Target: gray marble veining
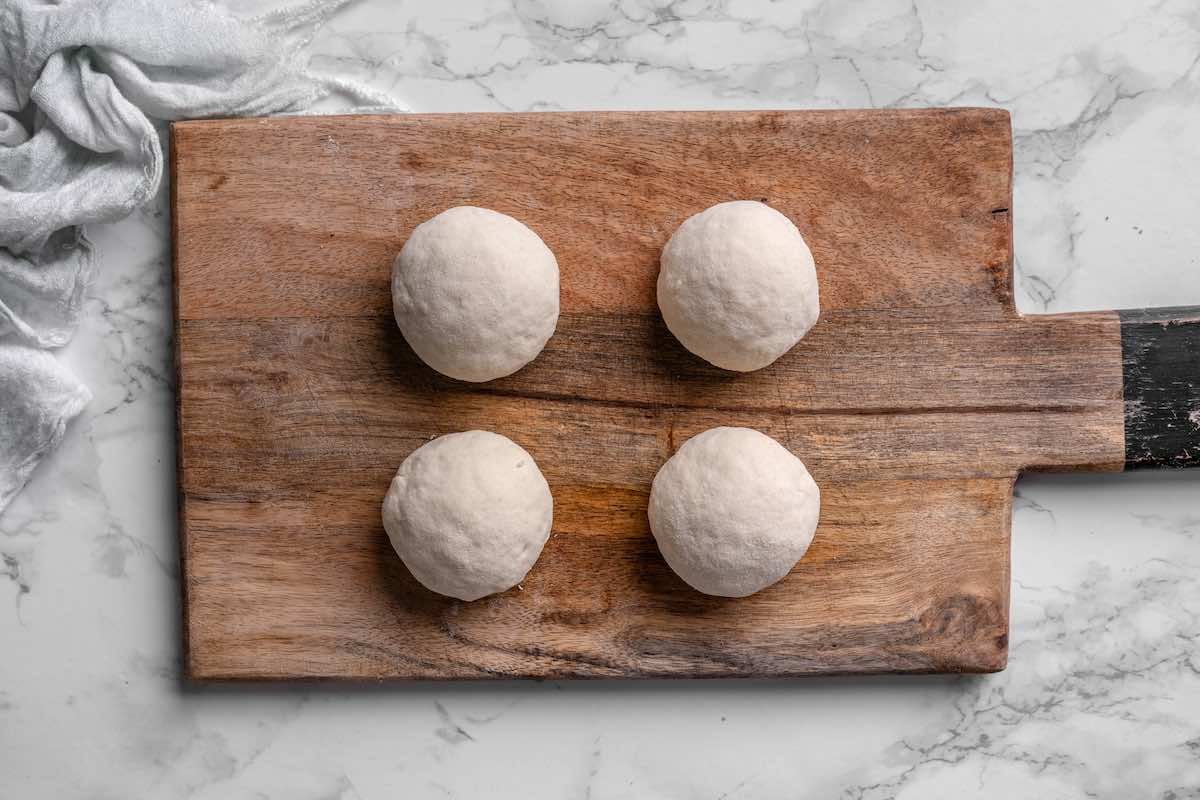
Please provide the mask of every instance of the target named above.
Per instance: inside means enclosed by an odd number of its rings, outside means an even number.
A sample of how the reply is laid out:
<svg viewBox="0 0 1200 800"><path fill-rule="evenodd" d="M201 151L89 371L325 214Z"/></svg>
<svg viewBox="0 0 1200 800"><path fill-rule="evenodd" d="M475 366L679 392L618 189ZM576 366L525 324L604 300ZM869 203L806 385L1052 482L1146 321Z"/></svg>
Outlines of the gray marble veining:
<svg viewBox="0 0 1200 800"><path fill-rule="evenodd" d="M1019 483L1014 504L1011 667L997 676L752 682L370 687L182 687L180 683L167 207L163 197L125 222L88 230L104 259L78 337L63 356L97 395L62 446L0 520L0 798L281 798L359 800L396 797L763 798L1188 798L1200 792L1200 474L1029 477ZM985 104L1012 110L1016 146L1014 215L1019 305L1028 313L1200 302L1200 7L1190 0L1039 3L864 0L613 2L365 2L340 12L313 41L314 66L366 82L421 111L648 108L854 107Z"/></svg>

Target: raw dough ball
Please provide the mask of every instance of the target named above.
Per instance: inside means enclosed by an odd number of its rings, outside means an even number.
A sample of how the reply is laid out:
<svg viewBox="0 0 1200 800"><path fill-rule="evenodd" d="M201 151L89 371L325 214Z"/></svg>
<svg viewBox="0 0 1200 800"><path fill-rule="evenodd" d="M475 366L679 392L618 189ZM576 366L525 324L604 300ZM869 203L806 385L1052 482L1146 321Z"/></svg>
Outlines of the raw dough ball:
<svg viewBox="0 0 1200 800"><path fill-rule="evenodd" d="M796 344L814 325L819 315L818 285L812 254L795 225L781 213L758 201L737 201L718 204L683 221L663 250L657 288L658 303L668 328L688 350L719 367L739 371L752 371L769 365Z"/></svg>
<svg viewBox="0 0 1200 800"><path fill-rule="evenodd" d="M483 208L464 206L449 209L416 227L395 261L391 275L394 316L407 342L424 362L441 373L460 380L482 382L509 375L534 359L554 332L559 314L559 268L552 252L533 231L511 217Z"/></svg>
<svg viewBox="0 0 1200 800"><path fill-rule="evenodd" d="M719 427L705 431L686 441L658 472L652 485L648 514L653 535L668 564L690 586L707 594L739 598L759 591L784 577L809 548L817 525L820 508L820 490L802 462L772 438L749 428Z"/></svg>
<svg viewBox="0 0 1200 800"><path fill-rule="evenodd" d="M444 435L418 448L402 463L383 502L383 525L395 550L418 581L435 592L467 601L509 589L521 581L536 561L552 528L553 500L547 483L531 455L504 435L479 430Z"/></svg>

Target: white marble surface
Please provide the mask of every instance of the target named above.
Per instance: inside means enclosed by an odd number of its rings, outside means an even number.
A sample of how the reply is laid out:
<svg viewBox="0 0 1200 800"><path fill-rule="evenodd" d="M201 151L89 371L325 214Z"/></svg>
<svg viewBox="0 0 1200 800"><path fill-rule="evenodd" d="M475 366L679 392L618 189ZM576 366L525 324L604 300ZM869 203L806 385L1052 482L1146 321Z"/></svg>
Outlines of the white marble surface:
<svg viewBox="0 0 1200 800"><path fill-rule="evenodd" d="M93 387L97 399L0 522L0 798L279 798L361 800L398 797L679 798L1200 797L1200 473L1025 478L1019 484L1013 527L1012 649L1008 671L987 677L686 683L435 685L359 688L182 687L179 677L179 614L174 480L167 215L161 200L125 223L90 230L105 254L81 333L63 356ZM367 2L340 13L315 41L316 67L383 88L418 110L830 107L996 104L1012 109L1016 140L1015 240L1020 308L1028 312L1200 303L1200 10L1193 0L1058 3L928 0L645 2Z"/></svg>

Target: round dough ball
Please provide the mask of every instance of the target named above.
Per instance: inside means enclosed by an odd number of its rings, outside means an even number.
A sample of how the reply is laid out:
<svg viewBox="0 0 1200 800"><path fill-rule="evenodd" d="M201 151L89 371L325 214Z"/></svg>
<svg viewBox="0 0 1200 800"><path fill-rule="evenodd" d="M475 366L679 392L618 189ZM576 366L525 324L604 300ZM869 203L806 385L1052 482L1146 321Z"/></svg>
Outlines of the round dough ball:
<svg viewBox="0 0 1200 800"><path fill-rule="evenodd" d="M418 448L401 465L383 501L383 525L395 550L418 581L433 591L463 600L473 600L511 588L523 579L537 559L549 535L552 526L553 500L546 480L529 453L503 435L477 430L444 435Z"/></svg>
<svg viewBox="0 0 1200 800"><path fill-rule="evenodd" d="M482 382L509 375L534 359L554 332L559 314L559 269L553 253L533 231L512 217L484 208L464 206L449 209L417 226L399 253L391 272L394 316L407 342L424 362L441 373L460 380Z"/></svg>
<svg viewBox="0 0 1200 800"><path fill-rule="evenodd" d="M752 371L769 365L796 344L815 325L820 311L816 273L812 254L795 225L785 215L758 201L735 201L718 204L685 220L670 238L661 255L661 267L657 285L658 304L668 328L688 350L721 368L738 371Z"/></svg>
<svg viewBox="0 0 1200 800"><path fill-rule="evenodd" d="M821 492L802 462L772 438L749 428L719 427L705 431L686 441L658 472L652 484L648 514L653 535L666 561L685 582L705 594L739 598L759 591L784 577L809 548L818 522Z"/></svg>

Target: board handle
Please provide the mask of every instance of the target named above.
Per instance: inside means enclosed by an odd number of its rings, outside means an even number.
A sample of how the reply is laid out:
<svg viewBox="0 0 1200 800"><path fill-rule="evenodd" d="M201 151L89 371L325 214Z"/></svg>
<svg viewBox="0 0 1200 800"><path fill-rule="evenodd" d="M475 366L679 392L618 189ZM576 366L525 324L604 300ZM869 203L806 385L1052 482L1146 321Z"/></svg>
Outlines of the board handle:
<svg viewBox="0 0 1200 800"><path fill-rule="evenodd" d="M1125 469L1160 467L1180 468L1200 466L1200 306L1120 311L1124 399Z"/></svg>

